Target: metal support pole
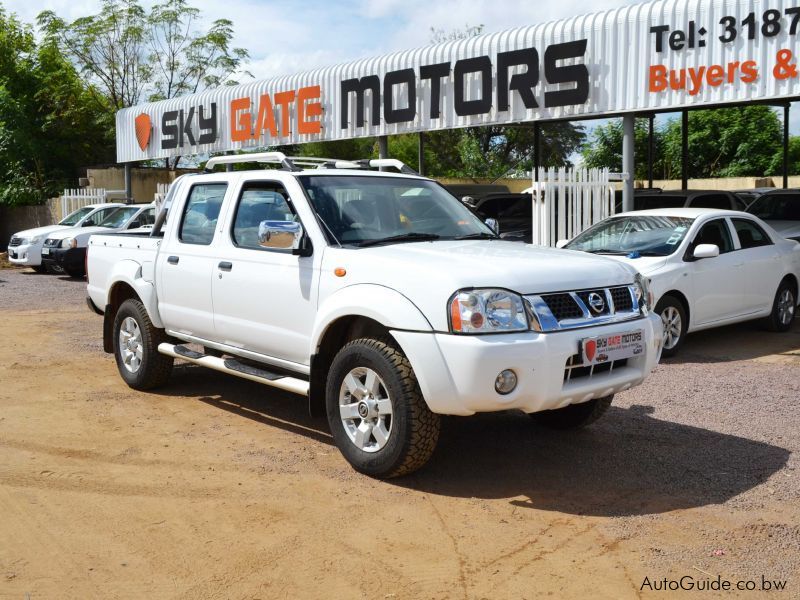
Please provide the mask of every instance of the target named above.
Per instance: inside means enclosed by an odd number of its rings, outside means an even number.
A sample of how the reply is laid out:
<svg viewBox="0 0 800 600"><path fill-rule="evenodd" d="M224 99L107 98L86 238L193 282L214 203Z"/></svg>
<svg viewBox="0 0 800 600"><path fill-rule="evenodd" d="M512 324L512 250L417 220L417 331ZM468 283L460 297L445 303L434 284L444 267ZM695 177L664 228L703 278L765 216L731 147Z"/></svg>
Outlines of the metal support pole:
<svg viewBox="0 0 800 600"><path fill-rule="evenodd" d="M418 137L418 171L420 175L425 175L425 169L424 146L425 141L424 136L424 132L419 132Z"/></svg>
<svg viewBox="0 0 800 600"><path fill-rule="evenodd" d="M688 110L682 110L682 121L681 134L682 138L681 143L681 167L682 189L688 189L688 139L689 119Z"/></svg>
<svg viewBox="0 0 800 600"><path fill-rule="evenodd" d="M783 188L788 189L789 163L789 134L790 112L791 103L784 104L783 125L783 164L782 169L783 173Z"/></svg>
<svg viewBox="0 0 800 600"><path fill-rule="evenodd" d="M124 165L124 183L125 191L126 203L129 203L133 201L132 187L132 182L131 163L127 162Z"/></svg>
<svg viewBox="0 0 800 600"><path fill-rule="evenodd" d="M384 159L389 158L388 147L388 136L378 136L379 154L379 158ZM386 169L382 166L379 170L383 171Z"/></svg>
<svg viewBox="0 0 800 600"><path fill-rule="evenodd" d="M622 208L624 212L633 210L634 204L635 151L635 115L631 114L625 114L623 118L622 163L622 170L625 175L623 182L623 197Z"/></svg>
<svg viewBox="0 0 800 600"><path fill-rule="evenodd" d="M655 151L654 146L654 124L655 114L650 114L648 120L648 156L647 160L648 164L648 186L651 190L653 187L653 163Z"/></svg>
<svg viewBox="0 0 800 600"><path fill-rule="evenodd" d="M533 123L534 138L533 145L533 181L538 182L539 180L539 169L541 165L541 154L540 131L540 126L538 122Z"/></svg>

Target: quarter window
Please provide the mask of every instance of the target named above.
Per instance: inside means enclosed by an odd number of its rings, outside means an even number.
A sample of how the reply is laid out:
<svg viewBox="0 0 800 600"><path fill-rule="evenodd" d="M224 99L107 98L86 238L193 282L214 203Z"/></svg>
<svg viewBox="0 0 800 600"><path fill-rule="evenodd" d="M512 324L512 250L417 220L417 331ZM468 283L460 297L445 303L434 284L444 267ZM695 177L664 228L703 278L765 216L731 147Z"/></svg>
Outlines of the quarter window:
<svg viewBox="0 0 800 600"><path fill-rule="evenodd" d="M179 238L181 242L190 244L209 245L213 239L223 199L228 185L220 182L211 184L200 184L193 186L185 206L179 233Z"/></svg>
<svg viewBox="0 0 800 600"><path fill-rule="evenodd" d="M746 249L770 245L772 245L772 241L763 229L756 223L752 221L744 219L733 219L733 223L739 239L741 249Z"/></svg>
<svg viewBox="0 0 800 600"><path fill-rule="evenodd" d="M288 194L281 184L265 182L246 183L241 194L232 230L232 239L236 245L243 248L264 249L259 243L259 226L264 221L297 221L298 219L288 200Z"/></svg>

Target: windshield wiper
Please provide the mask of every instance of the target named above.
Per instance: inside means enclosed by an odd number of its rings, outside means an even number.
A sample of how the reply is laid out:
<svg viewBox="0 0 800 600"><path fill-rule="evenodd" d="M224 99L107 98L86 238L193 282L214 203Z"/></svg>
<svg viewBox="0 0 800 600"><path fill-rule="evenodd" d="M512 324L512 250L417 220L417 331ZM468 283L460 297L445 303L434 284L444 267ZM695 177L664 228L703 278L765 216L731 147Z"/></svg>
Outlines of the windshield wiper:
<svg viewBox="0 0 800 600"><path fill-rule="evenodd" d="M409 241L428 241L437 240L441 238L439 234L412 232L410 232L389 237L362 241L355 244L359 247L367 247L385 243Z"/></svg>
<svg viewBox="0 0 800 600"><path fill-rule="evenodd" d="M460 240L483 239L499 239L498 235L486 233L480 232L482 233L475 233L458 236L451 238L454 240Z"/></svg>
<svg viewBox="0 0 800 600"><path fill-rule="evenodd" d="M594 254L620 255L621 256L629 254L629 252L617 251L609 249L594 249L590 250L586 250L586 252Z"/></svg>

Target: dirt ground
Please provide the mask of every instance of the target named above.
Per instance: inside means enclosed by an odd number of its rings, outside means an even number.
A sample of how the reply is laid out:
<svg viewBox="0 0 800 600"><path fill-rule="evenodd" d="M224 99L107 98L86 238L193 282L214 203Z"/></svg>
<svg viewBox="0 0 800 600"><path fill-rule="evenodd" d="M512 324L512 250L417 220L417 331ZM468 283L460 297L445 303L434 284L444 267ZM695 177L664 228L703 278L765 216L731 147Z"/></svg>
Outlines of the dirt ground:
<svg viewBox="0 0 800 600"><path fill-rule="evenodd" d="M119 377L112 357L101 353L101 318L85 309L83 283L19 270L0 271L0 580L0 597L6 598L604 598L615 599L684 596L650 590L663 578L738 581L787 580L785 592L738 592L733 596L800 598L800 414L800 322L786 335L767 334L751 323L691 336L681 358L663 364L643 386L620 395L606 417L587 431L561 435L537 429L520 412L445 419L439 447L427 469L403 479L381 483L353 472L333 446L324 421L309 419L303 399L187 365L177 367L169 385L156 393L132 392Z"/></svg>

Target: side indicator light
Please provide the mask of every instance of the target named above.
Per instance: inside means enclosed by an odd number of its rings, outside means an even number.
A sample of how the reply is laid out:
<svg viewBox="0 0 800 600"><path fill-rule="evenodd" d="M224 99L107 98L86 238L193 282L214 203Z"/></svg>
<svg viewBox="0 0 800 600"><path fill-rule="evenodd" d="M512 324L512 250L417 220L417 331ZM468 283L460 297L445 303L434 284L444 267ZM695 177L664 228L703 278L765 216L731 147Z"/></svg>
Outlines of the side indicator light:
<svg viewBox="0 0 800 600"><path fill-rule="evenodd" d="M346 269L340 267L334 269L334 274L338 277L343 277L347 274Z"/></svg>

